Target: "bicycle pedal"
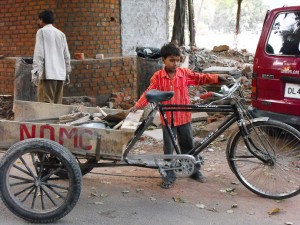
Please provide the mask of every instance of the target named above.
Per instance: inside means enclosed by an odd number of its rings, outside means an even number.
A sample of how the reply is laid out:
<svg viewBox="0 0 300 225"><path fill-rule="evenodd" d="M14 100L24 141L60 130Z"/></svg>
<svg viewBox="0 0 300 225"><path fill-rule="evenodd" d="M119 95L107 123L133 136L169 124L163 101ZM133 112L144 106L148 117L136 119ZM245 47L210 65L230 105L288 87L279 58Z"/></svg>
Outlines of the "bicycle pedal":
<svg viewBox="0 0 300 225"><path fill-rule="evenodd" d="M161 168L159 168L159 172L161 176L165 178L166 176L167 178L167 174L165 170Z"/></svg>

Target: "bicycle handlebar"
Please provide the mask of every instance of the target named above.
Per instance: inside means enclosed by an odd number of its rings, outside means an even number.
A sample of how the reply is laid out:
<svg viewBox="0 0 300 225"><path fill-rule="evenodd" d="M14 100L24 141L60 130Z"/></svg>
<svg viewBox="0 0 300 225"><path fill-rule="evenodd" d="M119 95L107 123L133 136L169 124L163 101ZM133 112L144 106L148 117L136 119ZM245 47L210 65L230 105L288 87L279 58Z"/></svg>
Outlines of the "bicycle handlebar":
<svg viewBox="0 0 300 225"><path fill-rule="evenodd" d="M223 95L215 92L210 91L203 94L200 94L200 98L204 100L205 99L213 97L225 97Z"/></svg>
<svg viewBox="0 0 300 225"><path fill-rule="evenodd" d="M206 93L200 95L199 97L202 99L206 99L212 97L216 97L225 98L229 96L233 93L234 93L237 88L239 87L240 83L240 82L235 79L231 77L231 78L227 79L234 82L234 85L231 85L233 86L229 88L227 85L223 85L221 88L221 90L223 93L223 94L210 91Z"/></svg>

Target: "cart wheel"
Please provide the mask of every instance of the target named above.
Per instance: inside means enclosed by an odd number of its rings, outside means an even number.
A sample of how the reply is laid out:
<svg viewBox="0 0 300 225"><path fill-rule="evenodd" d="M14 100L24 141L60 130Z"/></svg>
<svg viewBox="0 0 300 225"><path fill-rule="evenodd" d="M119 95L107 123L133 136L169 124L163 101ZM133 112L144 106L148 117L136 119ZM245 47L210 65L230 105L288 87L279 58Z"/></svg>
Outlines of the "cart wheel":
<svg viewBox="0 0 300 225"><path fill-rule="evenodd" d="M25 140L17 143L9 148L0 162L0 196L6 206L16 215L28 221L35 223L48 223L53 222L63 217L69 213L77 203L80 195L82 178L79 166L74 156L64 147L55 142L45 139L35 138ZM60 170L65 170L69 179L62 179L56 175ZM54 158L57 163L52 163Z"/></svg>

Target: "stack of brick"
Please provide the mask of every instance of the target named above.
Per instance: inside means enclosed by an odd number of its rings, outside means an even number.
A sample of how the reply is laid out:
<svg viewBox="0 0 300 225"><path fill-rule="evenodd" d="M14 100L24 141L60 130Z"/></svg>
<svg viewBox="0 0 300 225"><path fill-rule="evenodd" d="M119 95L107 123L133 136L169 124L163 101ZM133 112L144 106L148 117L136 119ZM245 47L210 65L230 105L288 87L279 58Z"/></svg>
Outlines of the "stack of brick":
<svg viewBox="0 0 300 225"><path fill-rule="evenodd" d="M109 56L121 56L121 34L120 11L120 0L95 0L83 1L79 0L65 1L50 0L46 1L18 0L1 0L0 3L0 53L12 56L32 56L34 50L35 36L37 28L38 13L45 9L49 9L53 10L56 16L55 25L58 29L62 30L66 35L69 46L70 52L72 56L77 52L84 52L88 58L95 57L95 55L100 53Z"/></svg>
<svg viewBox="0 0 300 225"><path fill-rule="evenodd" d="M109 100L109 102L112 104L108 106L119 109L128 109L134 105L136 99L134 98L137 96L133 96L131 92L126 91L124 92L116 92L112 93L112 97Z"/></svg>
<svg viewBox="0 0 300 225"><path fill-rule="evenodd" d="M85 96L96 97L98 106L108 104L109 99L113 93L119 92L133 99L137 98L136 89L136 82L137 78L136 65L136 57L113 57L113 58L82 60L72 60L71 65L72 65L71 84L65 87L64 92L64 96ZM119 98L114 100L114 107L120 106L124 100Z"/></svg>
<svg viewBox="0 0 300 225"><path fill-rule="evenodd" d="M14 91L14 83L15 65L15 60L5 59L1 59L0 62L0 95L6 95L4 94L13 95Z"/></svg>

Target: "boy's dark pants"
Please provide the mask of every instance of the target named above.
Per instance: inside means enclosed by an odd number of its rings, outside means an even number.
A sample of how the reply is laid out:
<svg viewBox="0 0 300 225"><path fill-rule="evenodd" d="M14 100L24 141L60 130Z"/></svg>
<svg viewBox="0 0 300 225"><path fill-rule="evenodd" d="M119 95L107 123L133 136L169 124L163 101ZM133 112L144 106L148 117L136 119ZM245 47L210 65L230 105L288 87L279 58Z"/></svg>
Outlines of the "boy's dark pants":
<svg viewBox="0 0 300 225"><path fill-rule="evenodd" d="M182 154L185 154L194 147L194 144L192 132L192 128L191 123L188 123L183 125L177 126L171 126L171 128L174 134L175 138L177 137L179 146ZM168 133L167 128L166 126L162 126L163 135L164 147L164 154L173 154L174 148L172 141Z"/></svg>
<svg viewBox="0 0 300 225"><path fill-rule="evenodd" d="M174 133L175 139L177 136L179 146L182 154L185 154L194 147L194 143L191 123L188 123L183 125L177 126L171 126L172 132ZM163 135L164 147L164 154L173 154L174 148L172 141L168 133L167 127L166 126L162 126ZM173 171L167 171L167 178L174 179L175 182L176 177L174 177L175 175ZM197 166L196 165L195 172L199 170L199 166Z"/></svg>

